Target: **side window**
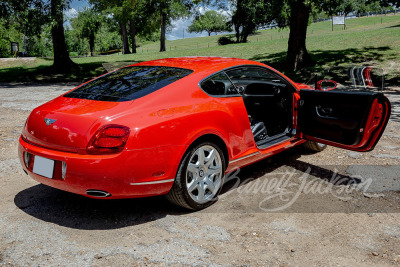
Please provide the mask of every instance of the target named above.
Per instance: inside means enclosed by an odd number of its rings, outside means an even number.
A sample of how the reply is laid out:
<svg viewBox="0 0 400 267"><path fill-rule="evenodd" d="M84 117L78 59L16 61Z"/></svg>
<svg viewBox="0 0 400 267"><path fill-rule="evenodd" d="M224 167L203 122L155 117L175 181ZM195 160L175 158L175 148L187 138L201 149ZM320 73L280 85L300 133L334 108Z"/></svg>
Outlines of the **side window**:
<svg viewBox="0 0 400 267"><path fill-rule="evenodd" d="M200 86L204 91L210 95L215 96L219 96L236 95L238 94L233 85L225 73L226 72L221 72L209 78L201 83Z"/></svg>
<svg viewBox="0 0 400 267"><path fill-rule="evenodd" d="M229 77L236 86L245 86L249 84L250 83L258 82L263 83L268 83L268 82L284 84L282 80L271 72L270 71L257 68L238 68L240 69L236 69L229 71L226 72Z"/></svg>

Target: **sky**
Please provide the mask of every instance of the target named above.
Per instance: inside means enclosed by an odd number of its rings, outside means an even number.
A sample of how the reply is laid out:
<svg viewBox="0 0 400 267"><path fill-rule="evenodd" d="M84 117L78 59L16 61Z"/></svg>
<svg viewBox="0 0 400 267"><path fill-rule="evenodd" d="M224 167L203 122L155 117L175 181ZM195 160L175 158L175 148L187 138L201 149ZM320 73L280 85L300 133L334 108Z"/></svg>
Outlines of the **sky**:
<svg viewBox="0 0 400 267"><path fill-rule="evenodd" d="M172 22L171 31L167 32L166 36L167 40L173 40L185 38L200 37L208 36L207 32L199 33L191 33L187 32L187 29L191 23L193 19L193 17L185 19L179 19ZM65 17L68 18L75 17L79 11L83 9L89 5L88 1L82 0L72 0L70 7L65 13ZM207 7L200 7L199 11L202 15L206 11L211 9ZM218 10L216 11L228 16L228 12L223 10Z"/></svg>

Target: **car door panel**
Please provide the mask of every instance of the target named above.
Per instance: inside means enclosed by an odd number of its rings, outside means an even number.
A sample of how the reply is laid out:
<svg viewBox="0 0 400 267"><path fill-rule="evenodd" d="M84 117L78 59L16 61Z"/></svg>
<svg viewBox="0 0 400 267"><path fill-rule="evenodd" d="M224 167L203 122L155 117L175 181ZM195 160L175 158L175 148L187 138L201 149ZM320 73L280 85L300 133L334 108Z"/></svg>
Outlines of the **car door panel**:
<svg viewBox="0 0 400 267"><path fill-rule="evenodd" d="M369 151L374 148L385 128L390 115L390 102L382 93L368 92L347 92L300 90L299 125L305 139L314 141L352 150L361 151Z"/></svg>

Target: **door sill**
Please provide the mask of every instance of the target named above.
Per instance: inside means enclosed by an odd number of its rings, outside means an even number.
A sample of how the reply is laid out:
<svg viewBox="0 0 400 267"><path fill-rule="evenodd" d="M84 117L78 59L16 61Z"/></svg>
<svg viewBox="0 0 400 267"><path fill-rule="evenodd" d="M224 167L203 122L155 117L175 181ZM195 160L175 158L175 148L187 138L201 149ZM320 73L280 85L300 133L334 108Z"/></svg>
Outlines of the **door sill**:
<svg viewBox="0 0 400 267"><path fill-rule="evenodd" d="M290 133L285 133L287 132L279 134L278 134L274 136L270 137L256 143L258 149L265 149L272 146L290 139L294 136Z"/></svg>

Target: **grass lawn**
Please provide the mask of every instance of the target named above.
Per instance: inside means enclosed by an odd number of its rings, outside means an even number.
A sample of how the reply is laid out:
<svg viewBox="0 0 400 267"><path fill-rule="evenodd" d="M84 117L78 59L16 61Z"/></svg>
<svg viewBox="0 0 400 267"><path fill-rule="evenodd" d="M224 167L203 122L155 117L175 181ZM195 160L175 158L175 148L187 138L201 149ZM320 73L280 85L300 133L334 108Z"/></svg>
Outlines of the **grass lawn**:
<svg viewBox="0 0 400 267"><path fill-rule="evenodd" d="M287 71L285 67L285 59L289 33L289 29L282 29L262 30L249 37L249 42L244 44L234 44L223 46L217 45L218 36L184 39L172 41L167 41L167 51L159 53L159 42L148 44L138 48L138 54L72 58L79 65L80 70L67 75L52 74L49 67L52 63L52 59L40 58L32 60L21 59L0 61L0 82L54 82L83 81L101 74L110 69L130 64L136 62L169 57L190 56L214 56L235 57L256 60L273 66L298 81L303 81L311 73L327 67L367 64L384 69L391 85L400 85L400 15L383 16L383 24L380 16L359 18L347 20L347 30L343 30L342 26L335 26L334 31L331 30L331 21L310 24L308 30L307 47L312 56L317 63L314 67L295 73Z"/></svg>

